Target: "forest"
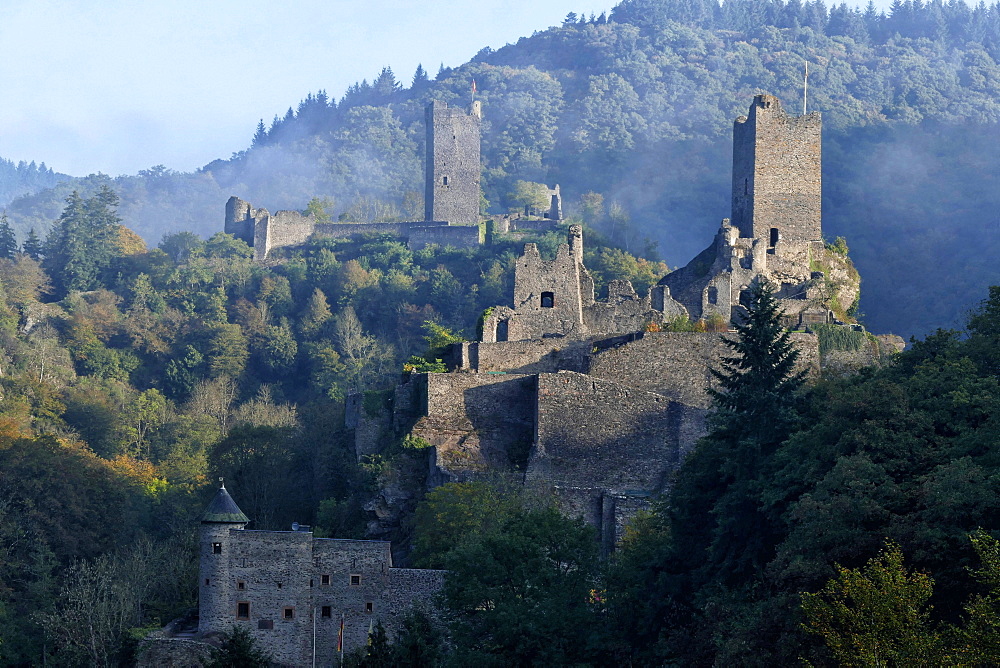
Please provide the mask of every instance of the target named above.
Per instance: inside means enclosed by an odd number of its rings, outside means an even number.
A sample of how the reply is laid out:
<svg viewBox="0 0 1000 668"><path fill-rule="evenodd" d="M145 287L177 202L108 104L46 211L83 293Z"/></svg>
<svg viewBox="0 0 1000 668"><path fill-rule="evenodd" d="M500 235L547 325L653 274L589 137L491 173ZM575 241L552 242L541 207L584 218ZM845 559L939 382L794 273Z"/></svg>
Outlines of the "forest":
<svg viewBox="0 0 1000 668"><path fill-rule="evenodd" d="M1000 5L899 1L888 15L815 1L626 0L605 16L577 17L431 77L420 67L407 87L388 68L334 100L321 90L256 129L248 148L187 175L157 165L134 176L66 178L41 165L0 163L0 342L0 663L7 665L129 665L140 638L197 603L194 527L221 476L259 529L309 522L321 536L365 537L365 505L386 468L427 453L398 443L384 456L356 461L344 424L344 398L353 391L373 400L408 369L433 371L446 344L472 337L484 308L507 302L520 243L530 239L551 257L562 231L462 250L433 247L414 251L390 236L314 241L259 264L245 243L221 232L224 202L232 193L267 207L307 210L341 220L405 220L420 216L424 105L430 98L465 104L474 78L484 109L484 210L522 209L531 183L561 184L572 221L587 225L586 263L601 290L610 279L628 278L641 292L706 246L729 205L730 125L759 90L777 94L791 111L801 100L802 67L810 63L809 108L824 112L825 233L846 238L864 282L861 307L869 329L915 335L909 349L884 368L803 384L787 372L790 355L762 290L750 326L779 343L747 374L724 367L711 431L685 463L669 495L635 521L612 559L601 561L590 528L556 513L550 499L518 492L503 480L443 485L418 505L410 532L413 565L451 570L443 595L444 625L414 619L393 645L377 633L359 665L780 665L805 659L815 665L990 665L1000 658L1000 460L996 455L1000 393L1000 279L992 261L999 233L991 184L1000 116Z"/></svg>

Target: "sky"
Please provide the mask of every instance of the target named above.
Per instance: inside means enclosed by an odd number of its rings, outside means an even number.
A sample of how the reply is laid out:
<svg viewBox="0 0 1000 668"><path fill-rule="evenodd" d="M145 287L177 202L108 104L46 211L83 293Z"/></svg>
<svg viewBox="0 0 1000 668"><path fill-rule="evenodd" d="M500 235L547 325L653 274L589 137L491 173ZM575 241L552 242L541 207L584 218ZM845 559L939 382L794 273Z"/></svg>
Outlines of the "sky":
<svg viewBox="0 0 1000 668"><path fill-rule="evenodd" d="M161 164L176 171L190 171L247 147L260 118L267 124L310 93L322 89L338 100L348 86L362 79L372 80L385 65L407 86L419 63L433 76L441 64L454 68L486 46L497 48L562 22L568 12L599 14L612 8L616 1L584 0L493 0L414 2L410 0L287 0L282 4L265 0L0 0L0 158L42 162L56 171L78 176L99 172L115 176ZM886 9L892 0L876 0L876 5Z"/></svg>

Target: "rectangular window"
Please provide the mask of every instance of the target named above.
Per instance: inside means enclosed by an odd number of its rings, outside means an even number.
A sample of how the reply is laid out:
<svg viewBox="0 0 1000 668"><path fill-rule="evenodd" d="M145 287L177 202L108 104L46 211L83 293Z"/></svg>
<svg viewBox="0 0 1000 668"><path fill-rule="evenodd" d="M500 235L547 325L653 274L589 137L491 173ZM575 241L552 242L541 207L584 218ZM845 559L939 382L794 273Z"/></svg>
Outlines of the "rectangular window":
<svg viewBox="0 0 1000 668"><path fill-rule="evenodd" d="M283 619L290 620L294 618L294 607L283 607Z"/></svg>
<svg viewBox="0 0 1000 668"><path fill-rule="evenodd" d="M350 586L359 586L361 583L361 575L356 574L352 574L350 577Z"/></svg>
<svg viewBox="0 0 1000 668"><path fill-rule="evenodd" d="M372 613L373 611L373 602L366 602L366 604L365 609L366 613Z"/></svg>
<svg viewBox="0 0 1000 668"><path fill-rule="evenodd" d="M210 581L207 577L205 580L205 586L209 586L210 582Z"/></svg>
<svg viewBox="0 0 1000 668"><path fill-rule="evenodd" d="M262 619L258 621L258 630L273 630L273 620L267 619Z"/></svg>
<svg viewBox="0 0 1000 668"><path fill-rule="evenodd" d="M237 589L241 591L245 590L246 589L246 585L245 581L239 580L241 581L237 581Z"/></svg>
<svg viewBox="0 0 1000 668"><path fill-rule="evenodd" d="M237 602L237 609L236 618L239 620L248 620L250 616L250 602Z"/></svg>
<svg viewBox="0 0 1000 668"><path fill-rule="evenodd" d="M322 575L321 576L321 585L330 585L330 575L326 574Z"/></svg>
<svg viewBox="0 0 1000 668"><path fill-rule="evenodd" d="M222 544L218 542L216 542L212 544L213 554L221 554L222 552Z"/></svg>
<svg viewBox="0 0 1000 668"><path fill-rule="evenodd" d="M321 618L332 618L332 610L331 606L322 606L321 611Z"/></svg>

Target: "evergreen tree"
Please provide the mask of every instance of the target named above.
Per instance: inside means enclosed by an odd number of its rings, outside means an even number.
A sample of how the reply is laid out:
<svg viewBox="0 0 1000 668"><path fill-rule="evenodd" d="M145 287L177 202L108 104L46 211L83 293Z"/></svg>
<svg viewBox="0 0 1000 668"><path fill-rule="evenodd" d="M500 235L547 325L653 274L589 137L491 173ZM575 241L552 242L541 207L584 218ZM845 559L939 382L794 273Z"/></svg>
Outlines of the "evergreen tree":
<svg viewBox="0 0 1000 668"><path fill-rule="evenodd" d="M262 146L266 142L267 136L267 130L263 122L263 119L260 119L256 131L252 140L251 146L255 148Z"/></svg>
<svg viewBox="0 0 1000 668"><path fill-rule="evenodd" d="M0 258L7 259L12 259L18 250L18 245L12 227L11 227L5 211L0 216Z"/></svg>
<svg viewBox="0 0 1000 668"><path fill-rule="evenodd" d="M206 664L206 668L266 668L271 665L271 657L263 650L258 647L256 641L251 633L242 627L233 626L231 630L223 634L223 641L221 646L213 651L210 661Z"/></svg>
<svg viewBox="0 0 1000 668"><path fill-rule="evenodd" d="M117 241L121 219L117 216L118 196L111 188L105 185L92 198L84 199L76 190L66 199L67 205L62 214L46 238L44 267L51 277L58 296L63 296L71 290L91 290L99 287L102 275L110 266L113 259L120 254L120 247Z"/></svg>
<svg viewBox="0 0 1000 668"><path fill-rule="evenodd" d="M422 64L418 64L417 68L414 74L411 88L415 89L429 83L428 75L422 66Z"/></svg>
<svg viewBox="0 0 1000 668"><path fill-rule="evenodd" d="M35 232L34 228L31 228L22 247L22 252L36 261L40 259L43 253L43 244Z"/></svg>

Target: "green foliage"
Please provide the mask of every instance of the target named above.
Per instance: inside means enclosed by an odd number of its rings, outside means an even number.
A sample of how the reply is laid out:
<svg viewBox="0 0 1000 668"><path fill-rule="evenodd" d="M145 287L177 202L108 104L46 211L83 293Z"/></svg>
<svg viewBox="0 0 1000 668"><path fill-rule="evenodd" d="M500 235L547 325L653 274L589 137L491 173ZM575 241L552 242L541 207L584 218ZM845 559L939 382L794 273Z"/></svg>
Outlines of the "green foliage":
<svg viewBox="0 0 1000 668"><path fill-rule="evenodd" d="M810 329L818 336L820 355L833 351L855 351L860 350L866 345L870 343L869 335L863 331L857 331L847 326L819 323L821 324L810 325Z"/></svg>
<svg viewBox="0 0 1000 668"><path fill-rule="evenodd" d="M849 251L845 238L841 236L838 236L833 243L826 243L825 248L829 251L846 258L848 257Z"/></svg>
<svg viewBox="0 0 1000 668"><path fill-rule="evenodd" d="M206 668L266 668L272 664L272 659L263 649L257 646L256 640L251 632L242 626L234 626L228 631L223 634L221 646L213 651L209 662L205 664Z"/></svg>
<svg viewBox="0 0 1000 668"><path fill-rule="evenodd" d="M890 543L878 557L870 560L863 569L850 569L836 566L837 576L817 593L803 593L802 608L806 618L805 629L823 638L835 659L842 665L942 665L943 651L941 635L934 630L930 621L930 601L934 581L925 573L911 572L904 566L902 553L898 545Z"/></svg>
<svg viewBox="0 0 1000 668"><path fill-rule="evenodd" d="M566 518L553 508L518 510L496 522L493 528L471 536L457 545L446 558L447 573L442 595L448 614L455 659L460 665L569 665L599 661L602 631L594 593L598 583L597 547L592 528L580 521Z"/></svg>

